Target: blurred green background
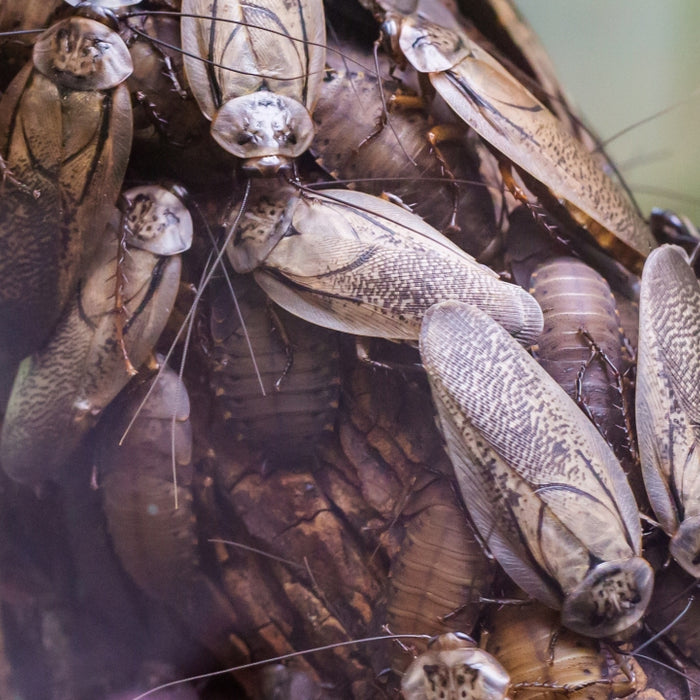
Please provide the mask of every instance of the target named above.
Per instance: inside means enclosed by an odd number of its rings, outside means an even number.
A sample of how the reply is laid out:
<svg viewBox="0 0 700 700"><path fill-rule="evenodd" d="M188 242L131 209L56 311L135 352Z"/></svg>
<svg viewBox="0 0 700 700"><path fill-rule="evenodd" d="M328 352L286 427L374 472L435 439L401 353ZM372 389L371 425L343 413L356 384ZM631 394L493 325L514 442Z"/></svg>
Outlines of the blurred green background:
<svg viewBox="0 0 700 700"><path fill-rule="evenodd" d="M589 125L604 141L642 119L679 102L684 104L614 140L606 149L621 169L646 216L654 205L689 215L700 228L700 2L696 0L586 0L515 0L518 7L540 38L550 55L562 84Z"/></svg>

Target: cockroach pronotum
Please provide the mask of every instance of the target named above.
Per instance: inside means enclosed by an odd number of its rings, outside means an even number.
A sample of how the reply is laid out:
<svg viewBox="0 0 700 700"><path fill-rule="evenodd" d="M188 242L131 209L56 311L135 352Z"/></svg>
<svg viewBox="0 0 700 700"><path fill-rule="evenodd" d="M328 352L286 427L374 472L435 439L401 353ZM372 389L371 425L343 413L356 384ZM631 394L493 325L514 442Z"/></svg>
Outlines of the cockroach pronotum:
<svg viewBox="0 0 700 700"><path fill-rule="evenodd" d="M505 700L510 683L509 675L503 666L490 654L478 648L473 640L465 635L447 633L433 639L427 651L417 657L407 670L402 680L402 692L405 700L436 700L441 697L450 700L468 697L480 700Z"/></svg>
<svg viewBox="0 0 700 700"><path fill-rule="evenodd" d="M21 365L10 397L0 440L0 461L5 472L19 481L34 483L56 478L64 462L83 436L96 422L99 415L131 377L124 355L125 350L132 365L139 367L149 356L168 319L178 290L181 264L178 254L189 248L192 240L192 219L179 197L164 188L147 186L125 191L125 213L115 211L102 247L91 263L72 301L48 342L40 351L25 359ZM125 236L126 254L117 271L121 235ZM115 295L122 299L122 308L115 308Z"/></svg>
<svg viewBox="0 0 700 700"><path fill-rule="evenodd" d="M653 570L641 556L641 529L636 503L623 471L603 437L550 376L496 323L479 309L459 302L442 302L427 311L421 332L420 348L447 446L468 511L485 543L512 579L529 594L554 609L560 609L563 625L588 636L603 637L623 632L641 618L651 596Z"/></svg>

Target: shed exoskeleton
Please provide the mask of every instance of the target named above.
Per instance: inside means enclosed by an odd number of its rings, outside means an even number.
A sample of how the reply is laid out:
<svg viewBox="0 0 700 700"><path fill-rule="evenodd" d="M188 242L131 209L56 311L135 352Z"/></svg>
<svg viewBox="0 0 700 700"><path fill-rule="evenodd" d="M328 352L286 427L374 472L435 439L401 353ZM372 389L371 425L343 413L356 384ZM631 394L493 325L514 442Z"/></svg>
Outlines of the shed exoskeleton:
<svg viewBox="0 0 700 700"><path fill-rule="evenodd" d="M456 302L445 302L428 309L421 332L420 347L447 446L470 515L487 546L511 578L530 595L561 612L562 625L588 636L605 637L624 631L641 618L652 594L653 570L641 556L641 529L635 501L622 469L604 439L551 377L496 323L476 307Z"/></svg>

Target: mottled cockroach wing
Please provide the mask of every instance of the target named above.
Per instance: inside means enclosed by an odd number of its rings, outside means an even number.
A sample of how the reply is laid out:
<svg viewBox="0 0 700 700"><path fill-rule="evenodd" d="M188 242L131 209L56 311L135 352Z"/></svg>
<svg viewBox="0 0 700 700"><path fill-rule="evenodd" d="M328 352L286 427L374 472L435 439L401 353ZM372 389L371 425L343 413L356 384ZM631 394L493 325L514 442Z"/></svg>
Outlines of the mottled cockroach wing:
<svg viewBox="0 0 700 700"><path fill-rule="evenodd" d="M603 637L626 629L642 616L651 595L653 572L641 556L641 529L635 501L620 465L598 431L549 375L495 322L475 307L457 302L444 302L427 311L421 332L420 347L447 446L468 511L487 546L508 573L526 592L555 609L561 608L563 625L590 636Z"/></svg>
<svg viewBox="0 0 700 700"><path fill-rule="evenodd" d="M152 186L125 192L127 206L125 214L116 212L101 250L92 262L75 297L46 346L21 363L8 405L0 445L0 460L6 473L19 481L34 482L57 477L62 464L103 410L131 378L119 340L120 333L132 366L138 367L148 358L169 317L179 286L181 262L175 254L191 243L192 222L188 211L177 197L162 188ZM118 268L117 259L120 254L118 236L124 226L130 233L126 237L127 253ZM124 310L115 309L115 292L123 298ZM119 274L124 279L123 286L117 283Z"/></svg>
<svg viewBox="0 0 700 700"><path fill-rule="evenodd" d="M7 187L0 199L0 239L4 251L0 259L0 322L2 342L0 359L18 360L39 348L50 333L74 291L77 280L102 241L106 211L110 211L117 199L129 156L132 128L130 96L121 82L132 69L129 54L118 34L96 21L82 17L74 17L55 24L38 39L34 52L35 60L19 73L0 102L0 154L20 185Z"/></svg>
<svg viewBox="0 0 700 700"><path fill-rule="evenodd" d="M477 700L505 700L510 683L508 673L498 661L488 653L478 648L472 639L466 636L449 633L432 639L428 650L415 659L404 675L401 687L405 700L457 700L467 697Z"/></svg>
<svg viewBox="0 0 700 700"><path fill-rule="evenodd" d="M599 243L627 265L639 270L642 261L656 245L647 226L623 194L604 172L599 163L556 117L497 61L462 32L452 31L412 15L401 20L399 39L401 51L417 71L428 74L434 87L456 113L493 147L516 165L545 186L565 205L576 222L587 227Z"/></svg>
<svg viewBox="0 0 700 700"><path fill-rule="evenodd" d="M537 338L542 326L541 310L532 297L519 287L500 281L495 273L480 264L417 216L398 206L364 193L341 190L327 190L319 193L271 201L267 191L245 211L236 242L228 247L229 259L237 271L255 270L255 279L271 298L282 307L312 323L354 334L399 339L417 339L423 312L434 303L447 299L459 299L475 304L491 315L524 344Z"/></svg>
<svg viewBox="0 0 700 700"><path fill-rule="evenodd" d="M181 32L186 72L190 86L203 112L212 122L212 136L229 152L247 160L251 167L278 169L285 162L301 154L308 148L314 133L310 112L317 98L323 76L325 56L325 24L322 0L269 0L256 4L230 0L219 2L211 0L184 0L182 4Z"/></svg>
<svg viewBox="0 0 700 700"><path fill-rule="evenodd" d="M679 563L695 577L700 577L700 456L698 449L700 408L700 286L684 252L676 246L663 246L649 256L643 272L640 305L640 325L636 401L636 415L640 452L645 483L651 504L664 531L671 536L670 551Z"/></svg>

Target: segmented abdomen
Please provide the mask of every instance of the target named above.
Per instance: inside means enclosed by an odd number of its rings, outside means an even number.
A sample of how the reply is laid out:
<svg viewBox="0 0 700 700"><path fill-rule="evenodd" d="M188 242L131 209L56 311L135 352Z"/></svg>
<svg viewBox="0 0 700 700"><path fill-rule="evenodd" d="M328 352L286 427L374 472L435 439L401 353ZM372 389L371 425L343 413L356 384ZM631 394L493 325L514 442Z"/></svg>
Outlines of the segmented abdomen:
<svg viewBox="0 0 700 700"><path fill-rule="evenodd" d="M264 396L254 368L249 347L228 290L223 290L212 300L210 316L210 326L213 345L210 355L210 383L214 392L217 415L225 424L227 433L234 441L244 441L253 447L262 449L273 461L309 457L323 431L333 427L340 389L337 333L308 323L270 304L261 290L250 279L236 279L236 292L264 389Z"/></svg>
<svg viewBox="0 0 700 700"><path fill-rule="evenodd" d="M481 595L487 596L494 578L494 567L484 553L454 493L448 487L443 489L444 496L442 503L438 500L421 511L407 523L404 541L399 552L392 562L387 618L390 632L436 635L448 632L471 632L479 616ZM410 660L404 655L396 659L405 667Z"/></svg>
<svg viewBox="0 0 700 700"><path fill-rule="evenodd" d="M620 374L627 368L629 360L623 348L624 342L615 300L608 284L597 272L582 262L573 258L558 258L538 266L531 278L530 290L541 306L544 318L544 328L535 349L535 356L543 367L573 399L577 399L615 451L618 458L630 465L630 456L628 422L623 410L623 399L615 372L593 346L594 342Z"/></svg>

